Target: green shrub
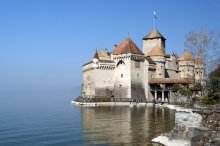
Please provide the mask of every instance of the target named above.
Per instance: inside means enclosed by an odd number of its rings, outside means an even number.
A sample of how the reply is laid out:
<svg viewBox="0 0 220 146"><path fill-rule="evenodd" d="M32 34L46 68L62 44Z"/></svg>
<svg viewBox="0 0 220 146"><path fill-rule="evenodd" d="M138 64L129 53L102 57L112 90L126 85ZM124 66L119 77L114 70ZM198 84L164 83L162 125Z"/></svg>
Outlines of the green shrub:
<svg viewBox="0 0 220 146"><path fill-rule="evenodd" d="M179 91L180 94L183 95L188 96L192 96L192 92L191 91L184 88L181 88Z"/></svg>
<svg viewBox="0 0 220 146"><path fill-rule="evenodd" d="M209 79L207 83L208 98L204 98L204 103L211 104L213 104L220 103L220 64L219 64L216 69L212 71L209 75Z"/></svg>
<svg viewBox="0 0 220 146"><path fill-rule="evenodd" d="M201 84L200 83L196 83L198 84L195 84L195 86L189 89L192 91L202 91L203 88Z"/></svg>
<svg viewBox="0 0 220 146"><path fill-rule="evenodd" d="M179 84L175 84L171 87L171 91L176 92L180 89L180 88Z"/></svg>
<svg viewBox="0 0 220 146"><path fill-rule="evenodd" d="M215 100L212 99L214 98L204 97L202 100L203 105L204 104L211 105L215 104Z"/></svg>

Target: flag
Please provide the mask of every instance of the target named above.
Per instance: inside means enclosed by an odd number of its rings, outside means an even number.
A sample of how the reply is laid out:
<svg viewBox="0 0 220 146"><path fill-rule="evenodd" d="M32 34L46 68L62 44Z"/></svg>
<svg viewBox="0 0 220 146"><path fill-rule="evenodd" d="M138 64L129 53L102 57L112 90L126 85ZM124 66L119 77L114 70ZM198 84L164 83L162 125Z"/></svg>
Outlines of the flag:
<svg viewBox="0 0 220 146"><path fill-rule="evenodd" d="M157 19L157 16L155 10L154 13L154 19Z"/></svg>

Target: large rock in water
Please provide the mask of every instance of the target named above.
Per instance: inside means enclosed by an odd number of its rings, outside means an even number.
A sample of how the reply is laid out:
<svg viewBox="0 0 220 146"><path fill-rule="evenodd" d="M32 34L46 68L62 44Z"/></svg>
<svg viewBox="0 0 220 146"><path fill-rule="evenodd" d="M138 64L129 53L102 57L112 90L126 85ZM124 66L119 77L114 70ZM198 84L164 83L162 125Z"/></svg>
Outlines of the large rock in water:
<svg viewBox="0 0 220 146"><path fill-rule="evenodd" d="M201 106L201 105L196 107L193 111L199 113L203 117L202 121L202 125L208 128L210 130L203 135L199 137L193 137L191 141L194 142L198 141L197 142L198 145L198 142L202 143L206 146L219 146L220 144L220 105L219 104L210 106L205 105Z"/></svg>
<svg viewBox="0 0 220 146"><path fill-rule="evenodd" d="M157 138L152 140L152 141L161 143L165 145L172 146L201 146L205 144L202 141L203 135L205 135L208 130L209 132L209 129L202 126L201 127L202 120L202 116L199 114L195 113L177 112L175 116L175 125L174 129L170 132Z"/></svg>
<svg viewBox="0 0 220 146"><path fill-rule="evenodd" d="M168 135L171 140L174 139L182 139L190 141L191 145L194 145L199 146L201 142L201 140L197 138L201 138L209 129L206 128L202 126L201 127L202 117L200 114L195 113L191 113L179 112L180 113L176 113L175 118L175 126L172 132L168 134Z"/></svg>
<svg viewBox="0 0 220 146"><path fill-rule="evenodd" d="M176 113L175 125L174 129L170 132L166 134L164 134L152 140L152 141L161 143L168 146L220 146L220 104L216 105L209 106L207 105L200 106L202 105L194 105L193 113L191 112L180 112ZM176 111L181 111L180 109Z"/></svg>

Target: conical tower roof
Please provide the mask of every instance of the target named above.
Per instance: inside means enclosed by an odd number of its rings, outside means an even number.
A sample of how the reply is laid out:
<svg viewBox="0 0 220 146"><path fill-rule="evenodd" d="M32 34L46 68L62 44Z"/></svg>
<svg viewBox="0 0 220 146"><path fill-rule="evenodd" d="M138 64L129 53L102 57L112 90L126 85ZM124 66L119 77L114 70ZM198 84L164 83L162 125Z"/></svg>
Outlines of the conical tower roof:
<svg viewBox="0 0 220 146"><path fill-rule="evenodd" d="M203 58L200 56L195 60L196 65L197 64L203 64L204 62Z"/></svg>
<svg viewBox="0 0 220 146"><path fill-rule="evenodd" d="M144 54L137 46L130 38L125 39L120 45L118 45L113 51L113 55L127 54L130 53L135 54L144 55Z"/></svg>
<svg viewBox="0 0 220 146"><path fill-rule="evenodd" d="M165 56L165 54L163 50L158 46L154 47L147 55L148 56Z"/></svg>
<svg viewBox="0 0 220 146"><path fill-rule="evenodd" d="M183 55L177 60L180 61L193 61L193 58L190 52L186 51L185 51Z"/></svg>
<svg viewBox="0 0 220 146"><path fill-rule="evenodd" d="M166 40L159 32L155 27L153 30L146 35L143 39L144 40L152 39L157 38L162 38L160 39Z"/></svg>

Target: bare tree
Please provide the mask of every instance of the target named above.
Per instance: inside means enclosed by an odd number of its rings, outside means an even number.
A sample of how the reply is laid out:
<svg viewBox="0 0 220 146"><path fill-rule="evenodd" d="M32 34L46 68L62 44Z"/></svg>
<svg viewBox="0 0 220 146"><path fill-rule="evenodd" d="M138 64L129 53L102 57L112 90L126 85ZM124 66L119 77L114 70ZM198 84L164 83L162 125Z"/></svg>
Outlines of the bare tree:
<svg viewBox="0 0 220 146"><path fill-rule="evenodd" d="M201 28L199 32L190 32L186 34L185 39L185 43L184 43L186 48L193 56L194 58L203 57L206 65L205 68L206 75L210 73L215 67L216 65L220 60L220 46L218 42L220 39L220 35L218 32L214 31L209 31L205 28Z"/></svg>

